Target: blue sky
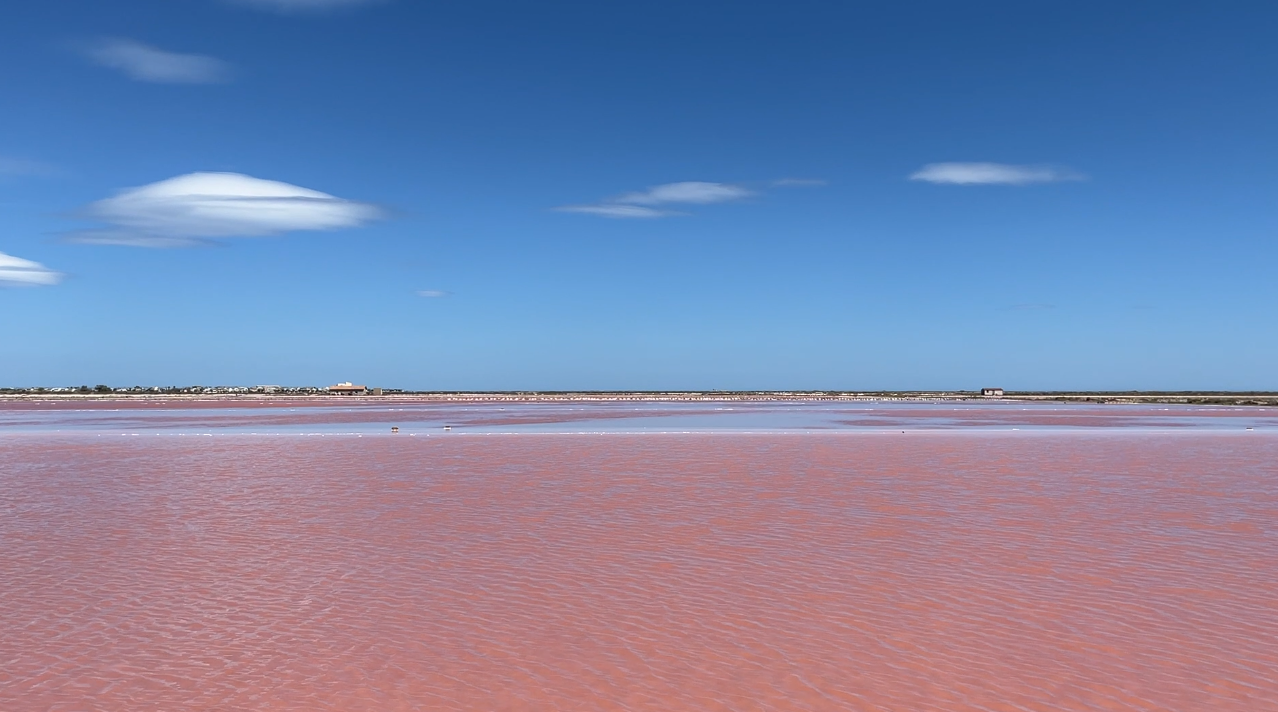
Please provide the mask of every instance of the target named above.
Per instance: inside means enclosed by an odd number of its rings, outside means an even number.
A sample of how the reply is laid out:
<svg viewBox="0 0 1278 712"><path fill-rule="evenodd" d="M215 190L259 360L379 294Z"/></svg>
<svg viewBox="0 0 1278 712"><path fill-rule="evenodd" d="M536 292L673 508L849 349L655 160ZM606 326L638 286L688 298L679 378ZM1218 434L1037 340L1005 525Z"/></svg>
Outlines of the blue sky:
<svg viewBox="0 0 1278 712"><path fill-rule="evenodd" d="M978 389L1278 389L1275 260L1278 255L1278 7L1268 3L1110 2L655 2L639 4L313 0L48 0L0 7L0 385L327 383L342 380L419 389Z"/></svg>

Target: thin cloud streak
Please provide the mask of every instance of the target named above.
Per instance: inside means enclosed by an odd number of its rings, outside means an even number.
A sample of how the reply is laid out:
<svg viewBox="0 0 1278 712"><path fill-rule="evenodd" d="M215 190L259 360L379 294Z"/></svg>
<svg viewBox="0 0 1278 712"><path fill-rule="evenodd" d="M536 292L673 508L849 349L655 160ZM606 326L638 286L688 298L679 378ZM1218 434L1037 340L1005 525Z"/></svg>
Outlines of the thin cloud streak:
<svg viewBox="0 0 1278 712"><path fill-rule="evenodd" d="M106 223L111 227L68 233L63 237L66 241L84 244L104 244L146 247L190 247L208 243L208 239L268 236L303 230L335 230L359 226L383 217L383 212L373 205L343 199L324 193L277 181L264 180L237 173L191 173L137 188L125 190L113 197L94 202L82 210L84 216Z"/></svg>
<svg viewBox="0 0 1278 712"><path fill-rule="evenodd" d="M962 185L1022 185L1086 180L1086 176L1069 168L1044 165L1018 165L982 162L965 163L941 163L927 164L910 176L910 180L939 184Z"/></svg>
<svg viewBox="0 0 1278 712"><path fill-rule="evenodd" d="M633 191L592 204L559 206L553 209L559 212L586 214L619 219L647 219L686 215L687 213L654 207L673 204L694 205L703 205L738 201L758 195L758 191L739 184L703 181L683 181L652 186L642 191ZM771 187L807 187L822 186L826 184L824 180L785 178L764 184Z"/></svg>
<svg viewBox="0 0 1278 712"><path fill-rule="evenodd" d="M828 185L828 181L820 179L782 178L771 183L772 187L820 187Z"/></svg>
<svg viewBox="0 0 1278 712"><path fill-rule="evenodd" d="M595 205L572 205L553 208L557 212L588 214L611 218L630 219L646 219L666 217L684 214L678 212L633 205L609 204L597 204Z"/></svg>
<svg viewBox="0 0 1278 712"><path fill-rule="evenodd" d="M452 293L441 290L421 290L417 292L418 296L426 298L441 298L449 296Z"/></svg>
<svg viewBox="0 0 1278 712"><path fill-rule="evenodd" d="M670 204L684 204L701 205L736 201L755 195L755 192L740 185L705 181L685 181L652 186L645 190L626 193L594 204L561 206L553 209L560 212L587 214L611 218L630 219L648 219L684 215L685 213L652 207Z"/></svg>
<svg viewBox="0 0 1278 712"><path fill-rule="evenodd" d="M63 274L50 269L39 263L0 252L0 287L50 286L58 284L64 278Z"/></svg>
<svg viewBox="0 0 1278 712"><path fill-rule="evenodd" d="M190 237L150 235L119 230L86 230L69 232L62 235L62 241L75 244L119 246L141 247L163 249L205 247L217 244L210 240Z"/></svg>
<svg viewBox="0 0 1278 712"><path fill-rule="evenodd" d="M183 84L201 84L228 82L231 76L230 65L214 57L196 54L186 54L167 51L129 39L106 39L89 46L83 52L94 62L102 66L118 70L135 80L156 83Z"/></svg>
<svg viewBox="0 0 1278 712"><path fill-rule="evenodd" d="M640 205L658 205L670 203L707 204L735 201L753 195L753 192L741 186L722 183L695 181L686 181L655 186L643 191L627 193L606 202L613 203Z"/></svg>

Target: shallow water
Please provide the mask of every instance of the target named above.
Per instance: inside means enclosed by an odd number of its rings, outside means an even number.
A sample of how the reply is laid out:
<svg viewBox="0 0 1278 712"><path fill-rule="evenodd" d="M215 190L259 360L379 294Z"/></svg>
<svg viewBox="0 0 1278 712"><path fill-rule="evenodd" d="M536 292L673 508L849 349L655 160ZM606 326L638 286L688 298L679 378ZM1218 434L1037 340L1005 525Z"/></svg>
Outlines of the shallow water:
<svg viewBox="0 0 1278 712"><path fill-rule="evenodd" d="M394 425L404 434L440 433L446 424L456 433L577 433L760 432L915 430L1017 430L1118 428L1149 431L1174 429L1233 430L1248 428L1278 432L1278 408L1175 405L1089 405L998 401L921 401L643 402L515 403L451 402L405 399L351 399L324 397L298 400L275 399L203 402L126 399L0 402L0 433L63 432L201 434L206 433L381 434Z"/></svg>
<svg viewBox="0 0 1278 712"><path fill-rule="evenodd" d="M0 438L0 710L925 710L1278 710L1278 436L1206 426L1161 432L1097 426L1035 431L973 430L656 434L554 434L302 437L290 430L258 436L219 430L201 437L121 436L99 427L70 433L24 432Z"/></svg>

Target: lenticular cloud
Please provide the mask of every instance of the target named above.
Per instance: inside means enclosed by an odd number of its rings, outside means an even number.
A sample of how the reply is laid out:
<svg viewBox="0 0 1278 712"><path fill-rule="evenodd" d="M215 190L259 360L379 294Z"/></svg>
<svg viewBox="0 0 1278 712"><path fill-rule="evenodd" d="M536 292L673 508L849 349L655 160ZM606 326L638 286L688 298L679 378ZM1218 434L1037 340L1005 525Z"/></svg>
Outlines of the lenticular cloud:
<svg viewBox="0 0 1278 712"><path fill-rule="evenodd" d="M593 204L560 206L556 210L562 212L589 214L612 218L657 218L684 214L679 212L651 207L669 204L708 204L734 201L753 196L754 192L740 185L700 181L685 181L654 186L642 191L630 192L602 202Z"/></svg>
<svg viewBox="0 0 1278 712"><path fill-rule="evenodd" d="M651 187L645 191L631 192L614 199L610 202L625 204L654 205L673 203L708 204L738 200L753 195L752 191L741 186L722 183L698 181L685 181Z"/></svg>
<svg viewBox="0 0 1278 712"><path fill-rule="evenodd" d="M1071 169L1062 167L1039 165L1017 165L983 162L969 163L936 163L926 165L910 176L911 180L940 184L963 185L1022 185L1084 180L1085 176Z"/></svg>
<svg viewBox="0 0 1278 712"><path fill-rule="evenodd" d="M12 256L4 253L0 253L0 287L31 286L53 285L59 283L64 276L60 273L49 269L40 263Z"/></svg>
<svg viewBox="0 0 1278 712"><path fill-rule="evenodd" d="M381 211L373 205L343 199L324 193L277 181L264 180L237 173L191 173L137 188L126 190L114 197L95 202L85 209L85 215L109 224L109 229L84 231L69 236L74 242L162 247L196 244L210 238L267 236L302 230L333 230L359 226L381 216Z"/></svg>

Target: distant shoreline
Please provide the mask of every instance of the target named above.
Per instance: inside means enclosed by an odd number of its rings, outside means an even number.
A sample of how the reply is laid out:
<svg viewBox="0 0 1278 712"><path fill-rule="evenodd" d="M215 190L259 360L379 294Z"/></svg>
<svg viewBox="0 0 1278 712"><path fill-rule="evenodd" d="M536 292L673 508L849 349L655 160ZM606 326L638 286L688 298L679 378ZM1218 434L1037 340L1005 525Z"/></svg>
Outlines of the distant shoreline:
<svg viewBox="0 0 1278 712"><path fill-rule="evenodd" d="M299 393L169 393L139 392L82 393L52 392L29 389L0 389L0 403L30 403L34 402L87 403L131 402L136 403L234 403L261 405L273 403L341 404L361 403L517 403L628 402L886 402L1047 402L1089 404L1149 404L1278 406L1278 392L1196 391L1168 392L1007 392L1001 396L983 396L976 392L948 391L671 391L565 392L561 391L477 392L396 392L379 395L341 395L321 392Z"/></svg>

